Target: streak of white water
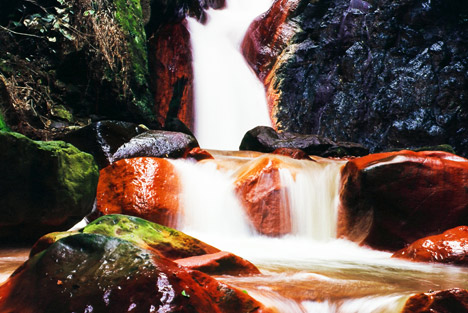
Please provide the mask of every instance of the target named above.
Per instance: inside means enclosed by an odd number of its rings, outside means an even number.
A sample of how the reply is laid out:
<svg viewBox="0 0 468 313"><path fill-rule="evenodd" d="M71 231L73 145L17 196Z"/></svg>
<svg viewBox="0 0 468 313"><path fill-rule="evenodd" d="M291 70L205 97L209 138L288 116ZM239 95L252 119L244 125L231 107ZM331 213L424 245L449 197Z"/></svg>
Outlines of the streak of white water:
<svg viewBox="0 0 468 313"><path fill-rule="evenodd" d="M315 240L325 241L336 238L336 232L337 208L339 200L339 190L341 162L325 162L321 163L309 162L301 162L300 169L293 172L288 168L280 169L280 174L281 180L288 188L288 198L290 203L292 224L292 234L300 236L305 236Z"/></svg>
<svg viewBox="0 0 468 313"><path fill-rule="evenodd" d="M195 107L195 134L202 148L237 150L245 132L258 125L271 125L267 107L264 87L249 67L240 52L240 45L247 28L254 18L268 9L272 5L272 0L227 0L227 7L221 10L208 10L208 20L204 26L193 19L188 19L188 24L191 35L192 51L193 55Z"/></svg>
<svg viewBox="0 0 468 313"><path fill-rule="evenodd" d="M181 195L184 210L179 218L178 224L186 233L203 232L206 236L247 237L251 236L254 232L247 219L240 203L234 193L232 179L225 173L218 170L215 163L194 163L181 160L176 160L172 163L176 165L180 177L183 183L183 191Z"/></svg>

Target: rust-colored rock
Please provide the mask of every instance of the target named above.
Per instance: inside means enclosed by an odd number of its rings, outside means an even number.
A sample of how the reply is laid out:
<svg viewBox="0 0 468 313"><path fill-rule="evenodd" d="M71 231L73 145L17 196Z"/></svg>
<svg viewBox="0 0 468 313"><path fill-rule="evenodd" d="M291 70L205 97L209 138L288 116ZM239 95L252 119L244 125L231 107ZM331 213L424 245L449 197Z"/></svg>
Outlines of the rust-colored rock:
<svg viewBox="0 0 468 313"><path fill-rule="evenodd" d="M397 258L408 259L413 261L428 262L447 263L461 265L468 265L468 226L461 226L448 230L441 234L423 238L416 241L407 247L396 252L392 257Z"/></svg>
<svg viewBox="0 0 468 313"><path fill-rule="evenodd" d="M179 208L179 192L180 188L178 178L175 173L173 165L165 159L146 157L127 159L120 160L101 170L97 191L97 210L105 214L124 214L141 217L147 220L171 227L176 225Z"/></svg>
<svg viewBox="0 0 468 313"><path fill-rule="evenodd" d="M186 27L184 22L164 24L149 40L149 58L152 87L155 98L156 110L159 123L164 125L169 112L170 117L179 119L187 126L193 130L193 88L192 84L193 80L192 57L190 41L190 35ZM170 108L169 106L174 95L179 98L171 104L179 107ZM181 81L185 81L183 85L177 83ZM181 90L173 90L176 88L181 88Z"/></svg>
<svg viewBox="0 0 468 313"><path fill-rule="evenodd" d="M455 288L446 290L433 292L416 294L408 299L401 313L466 313L468 313L468 290Z"/></svg>
<svg viewBox="0 0 468 313"><path fill-rule="evenodd" d="M191 257L175 260L176 263L184 267L203 272L212 275L230 275L234 276L245 275L260 274L260 272L256 266L244 259L229 252L223 251L219 251L221 252Z"/></svg>
<svg viewBox="0 0 468 313"><path fill-rule="evenodd" d="M418 239L431 235L437 234L454 227L468 224L468 160L446 152L422 151L424 152L400 151L396 152L375 154L350 160L342 170L341 203L339 210L338 235L375 248L395 251L402 248Z"/></svg>
<svg viewBox="0 0 468 313"><path fill-rule="evenodd" d="M312 160L304 151L300 149L290 148L278 148L273 151L273 154L281 155L290 157L294 159L303 160Z"/></svg>
<svg viewBox="0 0 468 313"><path fill-rule="evenodd" d="M290 13L290 10L298 5L299 0L276 0L270 9L265 13L252 22L242 42L242 52L248 63L260 79L264 82L267 76L273 67L283 50L295 33L294 26L287 21Z"/></svg>
<svg viewBox="0 0 468 313"><path fill-rule="evenodd" d="M214 159L214 157L208 152L198 147L196 147L186 152L183 157L187 159L192 159L198 161L204 160L207 159Z"/></svg>
<svg viewBox="0 0 468 313"><path fill-rule="evenodd" d="M235 184L236 191L254 227L259 233L271 236L278 236L290 233L291 229L291 225L290 208L285 186L281 183L279 168L280 170L282 163L280 159L273 156L265 156L253 160L244 166L238 175Z"/></svg>

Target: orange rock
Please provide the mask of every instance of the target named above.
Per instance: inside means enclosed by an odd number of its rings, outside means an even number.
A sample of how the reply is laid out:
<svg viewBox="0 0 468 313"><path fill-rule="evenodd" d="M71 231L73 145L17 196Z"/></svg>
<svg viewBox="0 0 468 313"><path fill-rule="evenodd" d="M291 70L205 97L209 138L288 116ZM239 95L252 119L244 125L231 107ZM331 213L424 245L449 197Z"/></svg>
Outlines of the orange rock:
<svg viewBox="0 0 468 313"><path fill-rule="evenodd" d="M116 162L101 170L97 191L97 209L104 214L124 214L141 217L147 220L171 227L176 226L178 212L179 210L179 195L180 187L178 178L175 173L173 165L165 159L146 157L125 159Z"/></svg>
<svg viewBox="0 0 468 313"><path fill-rule="evenodd" d="M229 252L223 251L219 251L221 252L191 257L175 260L174 262L184 267L203 272L212 275L228 275L237 276L242 275L261 274L257 267L248 261Z"/></svg>
<svg viewBox="0 0 468 313"><path fill-rule="evenodd" d="M204 160L207 159L214 159L214 157L208 152L198 147L196 147L186 152L183 157L187 159L192 159L198 161Z"/></svg>
<svg viewBox="0 0 468 313"><path fill-rule="evenodd" d="M408 299L401 313L424 313L428 312L435 313L456 313L468 312L468 290L455 288L453 289L417 294Z"/></svg>
<svg viewBox="0 0 468 313"><path fill-rule="evenodd" d="M152 87L154 94L157 114L159 123L163 126L169 110L169 105L173 95L173 90L179 80L183 79L187 81L182 92L181 101L177 117L187 126L193 130L193 79L192 58L190 42L190 35L184 23L179 21L178 23L166 24L159 29L149 40L148 50Z"/></svg>
<svg viewBox="0 0 468 313"><path fill-rule="evenodd" d="M350 160L342 171L341 189L340 193L341 203L339 208L338 229L338 235L375 248L394 251L402 248L418 239L442 232L447 229L468 223L468 160L446 152L422 151L424 152L400 151L396 152L374 154Z"/></svg>
<svg viewBox="0 0 468 313"><path fill-rule="evenodd" d="M407 247L396 252L392 257L406 259L421 262L427 262L450 263L460 265L468 265L468 226L460 226L455 228L448 230L441 234L423 238L416 241Z"/></svg>
<svg viewBox="0 0 468 313"><path fill-rule="evenodd" d="M291 232L291 225L290 208L285 186L281 183L279 170L282 164L281 160L272 156L265 156L255 159L246 165L235 181L235 189L254 227L259 233L271 236L280 236Z"/></svg>
<svg viewBox="0 0 468 313"><path fill-rule="evenodd" d="M272 152L273 154L282 155L290 157L294 159L303 160L312 160L304 151L300 149L290 148L277 148Z"/></svg>

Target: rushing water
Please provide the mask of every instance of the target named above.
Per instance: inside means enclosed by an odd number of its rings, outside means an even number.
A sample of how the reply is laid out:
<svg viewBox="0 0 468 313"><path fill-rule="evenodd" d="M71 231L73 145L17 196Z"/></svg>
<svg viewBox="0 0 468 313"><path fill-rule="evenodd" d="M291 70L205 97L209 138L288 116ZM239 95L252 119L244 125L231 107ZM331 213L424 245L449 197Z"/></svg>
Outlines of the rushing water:
<svg viewBox="0 0 468 313"><path fill-rule="evenodd" d="M216 159L195 163L179 160L174 163L179 172L183 187L182 199L184 210L180 217L179 228L185 232L224 250L235 253L252 262L260 268L263 275L250 277L235 277L225 276L218 279L245 290L259 300L284 313L304 312L374 313L399 312L410 294L457 287L468 288L468 272L460 267L409 262L390 258L390 253L367 249L345 240L336 239L336 226L340 170L345 162L320 159L316 162L291 160L283 157L269 156L282 159L284 166L280 168L282 184L286 187L292 213L292 234L278 238L262 236L255 232L234 192L234 182L237 174L257 158L267 157L240 155L233 157L223 157L217 154Z"/></svg>
<svg viewBox="0 0 468 313"><path fill-rule="evenodd" d="M193 57L195 106L195 135L201 146L205 148L231 150L237 150L244 134L250 129L260 125L271 125L263 86L248 66L240 52L240 44L247 29L252 20L270 7L272 0L227 0L227 7L222 10L209 10L207 23L203 25L193 19L189 19L189 27L191 35Z"/></svg>

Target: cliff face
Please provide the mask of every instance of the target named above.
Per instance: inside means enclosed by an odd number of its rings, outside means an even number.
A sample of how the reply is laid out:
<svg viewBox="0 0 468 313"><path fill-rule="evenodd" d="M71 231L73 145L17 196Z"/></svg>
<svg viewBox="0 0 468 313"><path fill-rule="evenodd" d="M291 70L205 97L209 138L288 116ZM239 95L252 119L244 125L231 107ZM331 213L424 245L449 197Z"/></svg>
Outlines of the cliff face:
<svg viewBox="0 0 468 313"><path fill-rule="evenodd" d="M468 155L467 125L468 119L468 61L466 48L468 40L468 4L462 1L377 0L368 2L357 0L321 0L313 1L291 0L277 0L270 11L253 23L244 41L244 54L267 88L271 114L278 130L321 135L336 141L349 141L358 142L370 148L372 152L397 148L411 148L424 145L451 144L459 155Z"/></svg>

